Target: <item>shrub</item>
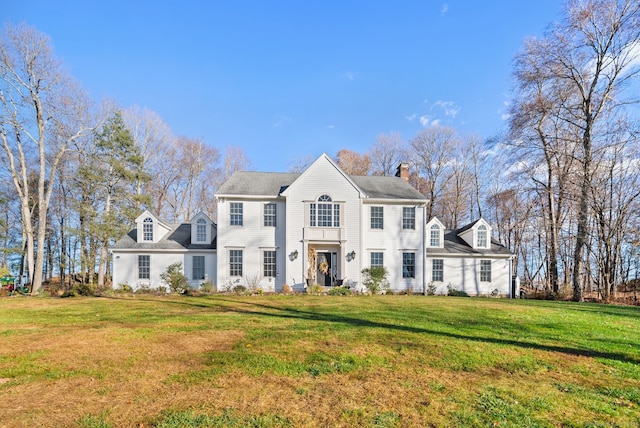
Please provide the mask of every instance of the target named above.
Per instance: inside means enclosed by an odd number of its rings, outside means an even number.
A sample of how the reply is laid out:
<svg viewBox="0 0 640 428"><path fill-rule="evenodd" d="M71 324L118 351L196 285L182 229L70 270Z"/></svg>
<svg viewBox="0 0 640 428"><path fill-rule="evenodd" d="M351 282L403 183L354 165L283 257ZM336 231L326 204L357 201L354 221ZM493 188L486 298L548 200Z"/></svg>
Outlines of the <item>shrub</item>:
<svg viewBox="0 0 640 428"><path fill-rule="evenodd" d="M291 293L292 289L288 284L284 284L282 288L282 293L286 294Z"/></svg>
<svg viewBox="0 0 640 428"><path fill-rule="evenodd" d="M374 266L362 270L364 277L363 283L370 293L375 294L380 293L389 289L389 283L387 278L388 272L385 266Z"/></svg>
<svg viewBox="0 0 640 428"><path fill-rule="evenodd" d="M77 295L84 296L93 296L96 294L97 288L96 284L78 284L73 287L73 292L74 290Z"/></svg>
<svg viewBox="0 0 640 428"><path fill-rule="evenodd" d="M243 285L235 285L232 289L233 292L241 294L247 292L247 287Z"/></svg>
<svg viewBox="0 0 640 428"><path fill-rule="evenodd" d="M118 288L116 291L124 293L129 293L133 292L133 288L127 283L122 283L120 284L119 284Z"/></svg>
<svg viewBox="0 0 640 428"><path fill-rule="evenodd" d="M212 293L214 290L215 292L215 287L212 282L208 281L204 281L200 286L200 291L204 292L205 293Z"/></svg>
<svg viewBox="0 0 640 428"><path fill-rule="evenodd" d="M351 290L349 288L343 287L333 287L326 293L329 295L339 295L337 296L351 295L353 294Z"/></svg>
<svg viewBox="0 0 640 428"><path fill-rule="evenodd" d="M323 292L324 290L323 286L322 286L318 284L313 284L308 288L308 292L318 294Z"/></svg>
<svg viewBox="0 0 640 428"><path fill-rule="evenodd" d="M448 291L447 294L448 296L459 297L469 297L469 295L465 292L464 291L455 289L450 283L447 287Z"/></svg>
<svg viewBox="0 0 640 428"><path fill-rule="evenodd" d="M186 277L182 271L182 262L178 262L168 266L166 271L160 275L161 279L167 284L172 292L181 294L185 292L189 287L189 285Z"/></svg>
<svg viewBox="0 0 640 428"><path fill-rule="evenodd" d="M437 285L432 282L430 282L427 286L427 295L434 296L437 289Z"/></svg>

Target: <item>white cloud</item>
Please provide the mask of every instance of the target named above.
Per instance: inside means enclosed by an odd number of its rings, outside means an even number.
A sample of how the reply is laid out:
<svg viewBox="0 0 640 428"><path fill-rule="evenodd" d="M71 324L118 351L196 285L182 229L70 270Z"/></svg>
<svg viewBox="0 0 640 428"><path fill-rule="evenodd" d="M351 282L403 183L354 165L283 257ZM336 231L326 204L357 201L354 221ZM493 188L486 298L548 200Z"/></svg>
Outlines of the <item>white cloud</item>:
<svg viewBox="0 0 640 428"><path fill-rule="evenodd" d="M444 110L445 115L450 117L455 118L461 109L458 105L451 101L445 101L439 100L434 103L434 106L439 107Z"/></svg>
<svg viewBox="0 0 640 428"><path fill-rule="evenodd" d="M448 7L449 7L447 3L444 3L441 8L440 15L441 13L441 16L446 14L448 11Z"/></svg>
<svg viewBox="0 0 640 428"><path fill-rule="evenodd" d="M431 122L431 118L428 116L424 115L419 118L419 120L420 122L423 127L428 127L430 122Z"/></svg>
<svg viewBox="0 0 640 428"><path fill-rule="evenodd" d="M348 71L343 75L349 80L354 80L356 76L356 73Z"/></svg>
<svg viewBox="0 0 640 428"><path fill-rule="evenodd" d="M502 113L504 114L501 114L501 119L504 121L506 121L510 119L511 118L511 114L506 113Z"/></svg>
<svg viewBox="0 0 640 428"><path fill-rule="evenodd" d="M279 113L277 114L276 115L276 120L272 127L276 128L287 123L292 122L293 119L290 117Z"/></svg>
<svg viewBox="0 0 640 428"><path fill-rule="evenodd" d="M406 120L409 122L414 122L417 116L417 114L412 114L408 116L406 116Z"/></svg>
<svg viewBox="0 0 640 428"><path fill-rule="evenodd" d="M327 124L327 128L329 129L333 129L336 127L332 124L328 125Z"/></svg>
<svg viewBox="0 0 640 428"><path fill-rule="evenodd" d="M440 126L441 122L441 120L440 119L437 119L433 120L430 124L430 126L434 127L439 126Z"/></svg>

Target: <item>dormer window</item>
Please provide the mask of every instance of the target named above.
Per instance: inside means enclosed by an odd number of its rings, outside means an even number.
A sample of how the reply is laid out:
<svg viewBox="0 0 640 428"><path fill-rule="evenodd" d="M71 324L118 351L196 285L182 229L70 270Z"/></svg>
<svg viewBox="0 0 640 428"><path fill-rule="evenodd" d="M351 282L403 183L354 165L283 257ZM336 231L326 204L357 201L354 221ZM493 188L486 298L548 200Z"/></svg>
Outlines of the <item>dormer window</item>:
<svg viewBox="0 0 640 428"><path fill-rule="evenodd" d="M148 217L144 219L143 224L143 240L146 241L153 241L153 220L149 217Z"/></svg>
<svg viewBox="0 0 640 428"><path fill-rule="evenodd" d="M201 218L200 217L197 221L196 230L196 238L197 242L206 242L207 238L207 223L205 219Z"/></svg>
<svg viewBox="0 0 640 428"><path fill-rule="evenodd" d="M334 204L330 196L325 194L319 197L316 202L310 204L310 226L315 227L340 227L340 205L336 203Z"/></svg>
<svg viewBox="0 0 640 428"><path fill-rule="evenodd" d="M437 224L433 224L430 228L430 246L433 247L439 248L440 246L440 226Z"/></svg>
<svg viewBox="0 0 640 428"><path fill-rule="evenodd" d="M477 247L482 248L487 248L488 235L487 228L485 225L480 225L477 229Z"/></svg>

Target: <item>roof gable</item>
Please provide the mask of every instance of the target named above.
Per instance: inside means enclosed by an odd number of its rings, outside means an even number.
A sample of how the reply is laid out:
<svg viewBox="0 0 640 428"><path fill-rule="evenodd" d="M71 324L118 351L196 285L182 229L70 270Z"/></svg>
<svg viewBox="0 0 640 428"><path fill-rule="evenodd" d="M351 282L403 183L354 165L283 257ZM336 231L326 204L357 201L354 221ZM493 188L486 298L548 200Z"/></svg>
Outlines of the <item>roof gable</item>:
<svg viewBox="0 0 640 428"><path fill-rule="evenodd" d="M364 192L362 190L351 177L344 172L325 152L320 157L313 162L310 166L282 191L282 196L288 196L292 190L291 189L296 187L305 181L305 179L313 176L314 175L327 176L327 174L337 174L362 197L364 196Z"/></svg>

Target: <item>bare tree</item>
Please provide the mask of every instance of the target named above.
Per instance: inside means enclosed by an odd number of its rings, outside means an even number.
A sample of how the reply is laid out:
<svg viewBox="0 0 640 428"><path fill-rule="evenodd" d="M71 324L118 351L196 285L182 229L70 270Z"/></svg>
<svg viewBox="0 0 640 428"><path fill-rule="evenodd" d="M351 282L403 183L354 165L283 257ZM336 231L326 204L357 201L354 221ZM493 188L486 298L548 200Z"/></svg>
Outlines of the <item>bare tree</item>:
<svg viewBox="0 0 640 428"><path fill-rule="evenodd" d="M400 134L395 131L387 135L383 133L377 136L376 140L372 146L370 151L371 167L373 175L392 176L396 174L396 169L401 162L406 161L406 152L403 148L403 144Z"/></svg>
<svg viewBox="0 0 640 428"><path fill-rule="evenodd" d="M423 130L414 137L410 142L417 165L427 184L427 191L423 192L429 199L427 206L427 218L431 218L434 214L436 205L442 196L448 180L450 179L450 168L454 160L455 151L460 142L459 138L455 130L451 128L439 126L435 126Z"/></svg>
<svg viewBox="0 0 640 428"><path fill-rule="evenodd" d="M346 174L353 175L368 175L371 169L371 160L368 154L364 154L362 155L354 151L346 149L341 149L336 155L336 159L339 166Z"/></svg>
<svg viewBox="0 0 640 428"><path fill-rule="evenodd" d="M54 57L48 37L33 28L23 24L15 27L7 25L0 41L0 106L2 110L0 120L0 137L8 162L8 167L21 204L22 223L27 244L27 256L33 294L39 293L42 285L44 254L47 225L47 214L58 166L70 143L90 130L85 121L88 116L88 101L84 94L64 71L61 65ZM32 172L37 178L37 228L33 225L31 198L28 180Z"/></svg>
<svg viewBox="0 0 640 428"><path fill-rule="evenodd" d="M528 69L538 81L544 82L545 98L551 100L557 109L557 117L565 123L564 128L575 132L580 150L574 154L580 163L577 199L578 203L572 280L574 300L583 301L583 286L587 271L585 252L590 240L590 216L594 151L601 144L606 117L610 117L612 111L624 108L631 100L625 98L623 89L640 71L640 3L636 0L578 0L568 2L563 21L552 26L544 39L528 41L520 58L534 65Z"/></svg>

